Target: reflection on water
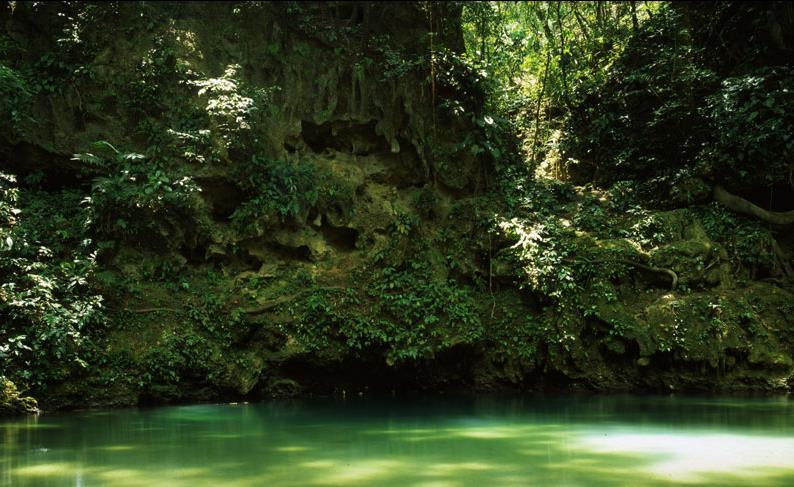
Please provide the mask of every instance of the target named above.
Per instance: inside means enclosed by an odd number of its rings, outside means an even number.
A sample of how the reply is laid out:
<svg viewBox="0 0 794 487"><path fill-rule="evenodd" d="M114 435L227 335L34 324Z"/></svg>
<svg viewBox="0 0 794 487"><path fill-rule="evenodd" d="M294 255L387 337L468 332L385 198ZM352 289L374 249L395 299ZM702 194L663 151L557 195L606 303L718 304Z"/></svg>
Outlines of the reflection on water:
<svg viewBox="0 0 794 487"><path fill-rule="evenodd" d="M250 486L359 485L432 487L522 485L604 486L609 485L655 486L672 484L781 486L794 484L794 402L782 398L748 399L608 396L569 397L465 398L403 401L294 401L247 405L209 405L51 415L0 422L0 485L17 486Z"/></svg>

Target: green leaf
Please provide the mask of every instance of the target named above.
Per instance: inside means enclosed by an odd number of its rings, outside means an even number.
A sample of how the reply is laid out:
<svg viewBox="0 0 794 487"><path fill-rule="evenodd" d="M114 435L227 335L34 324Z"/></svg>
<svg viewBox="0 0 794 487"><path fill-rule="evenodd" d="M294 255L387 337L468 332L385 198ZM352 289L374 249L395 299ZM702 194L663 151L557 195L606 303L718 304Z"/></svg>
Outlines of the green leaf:
<svg viewBox="0 0 794 487"><path fill-rule="evenodd" d="M93 143L92 146L96 148L104 148L112 150L115 154L120 154L120 151L116 149L113 145L106 141L102 140Z"/></svg>

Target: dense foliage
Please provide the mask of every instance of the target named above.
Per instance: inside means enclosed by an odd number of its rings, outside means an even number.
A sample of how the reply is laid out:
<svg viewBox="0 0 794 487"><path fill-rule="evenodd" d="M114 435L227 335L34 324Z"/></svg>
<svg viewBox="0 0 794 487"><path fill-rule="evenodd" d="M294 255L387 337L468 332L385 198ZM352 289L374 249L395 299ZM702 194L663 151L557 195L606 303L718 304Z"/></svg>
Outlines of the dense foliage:
<svg viewBox="0 0 794 487"><path fill-rule="evenodd" d="M750 215L792 210L794 149L794 73L790 64L792 8L782 3L554 2L411 2L381 5L367 2L194 4L12 2L1 7L0 60L0 382L6 395L30 392L61 404L117 404L299 392L306 373L352 363L374 369L478 386L560 384L602 389L740 386L780 388L791 378L791 231ZM712 196L723 185L753 211L737 211ZM326 374L330 387L347 378Z"/></svg>
<svg viewBox="0 0 794 487"><path fill-rule="evenodd" d="M511 120L523 140L525 151L531 165L538 165L547 153L554 151L559 128L565 114L576 106L584 96L611 77L611 68L630 38L659 7L658 2L477 2L466 6L463 18L468 60L490 80L489 100L496 110Z"/></svg>
<svg viewBox="0 0 794 487"><path fill-rule="evenodd" d="M92 213L90 222L97 234L107 240L137 238L147 240L167 237L168 231L162 227L175 220L188 217L191 198L191 194L200 190L190 177L173 174L157 160L149 160L142 154L121 152L105 141L94 144L109 155L105 158L89 153L76 154L75 159L85 164L86 171L101 174L93 178L90 195L86 201Z"/></svg>
<svg viewBox="0 0 794 487"><path fill-rule="evenodd" d="M96 252L91 239L86 235L87 215L80 202L81 195L72 191L49 193L32 190L20 191L14 176L2 175L0 179L0 240L0 275L4 276L0 290L0 314L4 324L0 333L0 362L6 376L27 386L42 387L49 383L66 377L74 367L86 367L82 351L83 340L102 322L102 298L92 286L93 275L96 271Z"/></svg>
<svg viewBox="0 0 794 487"><path fill-rule="evenodd" d="M638 180L647 199L673 193L667 203L685 204L708 197L711 184L722 183L754 196L790 185L792 138L793 75L788 62L781 59L782 46L771 41L761 42L787 21L785 5L777 3L755 4L720 3L715 5L672 5L662 9L642 27L613 68L610 79L598 90L592 92L570 117L564 142L568 169L576 180L608 185L623 179ZM719 35L727 28L734 29L730 36ZM736 58L736 51L742 51L748 57Z"/></svg>

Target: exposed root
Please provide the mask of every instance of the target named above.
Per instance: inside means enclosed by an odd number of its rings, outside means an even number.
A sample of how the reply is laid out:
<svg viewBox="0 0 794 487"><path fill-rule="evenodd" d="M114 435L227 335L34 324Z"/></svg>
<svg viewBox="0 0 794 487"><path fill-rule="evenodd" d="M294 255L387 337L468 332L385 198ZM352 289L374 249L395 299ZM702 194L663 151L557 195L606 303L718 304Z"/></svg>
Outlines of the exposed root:
<svg viewBox="0 0 794 487"><path fill-rule="evenodd" d="M643 269L649 272L654 272L658 274L667 274L670 278L670 289L674 289L678 284L678 274L676 274L674 270L663 267L653 267L626 259L615 259L616 262L620 262L622 264L631 265L638 268Z"/></svg>
<svg viewBox="0 0 794 487"><path fill-rule="evenodd" d="M636 262L625 259L617 259L617 261L625 264L630 265L652 272L657 273L661 273L665 274L669 276L671 281L671 289L675 289L677 285L678 281L678 276L672 269L652 267Z"/></svg>
<svg viewBox="0 0 794 487"><path fill-rule="evenodd" d="M296 299L305 293L305 291L294 293L294 294L274 299L267 302L259 306L254 308L242 309L241 312L245 314L261 314L271 310L282 304L289 302Z"/></svg>
<svg viewBox="0 0 794 487"><path fill-rule="evenodd" d="M163 312L167 312L178 313L180 310L172 308L162 307L154 307L152 308L140 308L138 309L126 308L123 310L132 313L138 313L142 314L144 313Z"/></svg>
<svg viewBox="0 0 794 487"><path fill-rule="evenodd" d="M777 241L773 237L771 245L775 260L775 267L777 267L779 273L786 277L794 277L794 271L789 260L788 256L779 245Z"/></svg>
<svg viewBox="0 0 794 487"><path fill-rule="evenodd" d="M678 281L678 276L672 269L664 268L659 268L650 266L626 259L620 258L615 259L600 259L596 260L578 259L585 262L594 264L599 263L613 263L617 262L636 267L651 272L665 274L670 277L672 291L676 288Z"/></svg>
<svg viewBox="0 0 794 487"><path fill-rule="evenodd" d="M348 288L342 287L335 287L320 287L308 288L292 294L274 299L264 303L257 307L239 310L245 314L260 314L271 310L282 304L295 300L312 291L317 290L325 290L334 291L345 290ZM150 308L123 308L126 312L141 314L159 312L166 312L177 313L181 310L165 307L152 307Z"/></svg>
<svg viewBox="0 0 794 487"><path fill-rule="evenodd" d="M728 208L739 213L752 216L770 224L781 225L788 225L794 223L794 210L783 212L768 211L741 197L728 192L725 188L719 185L715 185L713 192L716 200ZM774 256L774 262L775 272L785 277L794 277L794 271L790 262L789 258L779 245L776 240L772 239L771 249Z"/></svg>
<svg viewBox="0 0 794 487"><path fill-rule="evenodd" d="M348 288L342 287L316 287L305 289L293 294L277 298L264 303L254 308L242 309L240 311L245 314L253 314L253 315L265 313L277 307L282 304L292 301L301 297L304 295L316 290L332 290L336 291L345 290Z"/></svg>
<svg viewBox="0 0 794 487"><path fill-rule="evenodd" d="M726 189L719 185L715 185L713 191L714 196L717 201L733 211L755 217L768 223L779 225L788 225L794 222L794 210L783 212L768 211L741 197L728 192Z"/></svg>

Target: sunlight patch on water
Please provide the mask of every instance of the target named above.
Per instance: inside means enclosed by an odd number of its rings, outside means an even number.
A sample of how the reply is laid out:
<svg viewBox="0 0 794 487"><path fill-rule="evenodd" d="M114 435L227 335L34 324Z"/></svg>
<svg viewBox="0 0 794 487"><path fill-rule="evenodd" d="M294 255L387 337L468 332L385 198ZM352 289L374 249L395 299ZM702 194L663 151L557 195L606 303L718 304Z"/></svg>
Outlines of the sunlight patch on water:
<svg viewBox="0 0 794 487"><path fill-rule="evenodd" d="M376 459L365 460L342 464L335 465L332 471L321 481L313 483L340 485L347 485L355 483L370 482L381 476L393 474L401 470L405 470L410 467L403 462L394 460Z"/></svg>
<svg viewBox="0 0 794 487"><path fill-rule="evenodd" d="M98 448L99 450L104 451L113 452L130 451L135 449L136 447L132 445L110 445L112 446L107 446Z"/></svg>
<svg viewBox="0 0 794 487"><path fill-rule="evenodd" d="M641 469L656 477L677 482L702 482L721 474L747 479L762 478L773 472L787 471L794 472L794 438L729 434L689 433L628 433L624 432L602 433L584 435L579 443L581 448L600 453L643 454L652 460Z"/></svg>
<svg viewBox="0 0 794 487"><path fill-rule="evenodd" d="M53 462L55 463L50 463L27 466L14 469L14 473L20 476L43 477L51 477L64 475L75 471L77 467L74 463L66 462Z"/></svg>
<svg viewBox="0 0 794 487"><path fill-rule="evenodd" d="M136 469L127 469L118 468L102 472L98 476L101 478L108 481L118 482L125 481L137 481L144 477L144 473Z"/></svg>
<svg viewBox="0 0 794 487"><path fill-rule="evenodd" d="M318 460L314 461L302 462L299 466L314 469L333 468L335 464L332 460Z"/></svg>
<svg viewBox="0 0 794 487"><path fill-rule="evenodd" d="M481 426L456 428L448 430L449 434L464 438L495 440L517 439L524 438L535 438L541 436L546 436L552 438L559 438L559 432L555 430L556 425L547 424L535 425L497 424L490 424Z"/></svg>
<svg viewBox="0 0 794 487"><path fill-rule="evenodd" d="M517 432L512 432L502 428L479 428L456 432L458 436L466 438L483 439L502 439L513 438L521 434Z"/></svg>
<svg viewBox="0 0 794 487"><path fill-rule="evenodd" d="M424 481L412 484L410 485L413 487L458 487L464 485L459 482L448 480L435 480L433 481Z"/></svg>
<svg viewBox="0 0 794 487"><path fill-rule="evenodd" d="M430 465L425 471L426 474L430 476L437 475L447 475L462 471L484 471L497 469L495 466L479 462L462 462L460 463L439 463Z"/></svg>
<svg viewBox="0 0 794 487"><path fill-rule="evenodd" d="M274 451L292 453L303 452L311 450L311 448L303 446L296 446L285 446L273 448Z"/></svg>
<svg viewBox="0 0 794 487"><path fill-rule="evenodd" d="M428 434L433 435L437 434L440 430L433 428L411 428L407 429L381 429L371 430L363 432L363 434L372 435L409 435L413 434L418 435Z"/></svg>

